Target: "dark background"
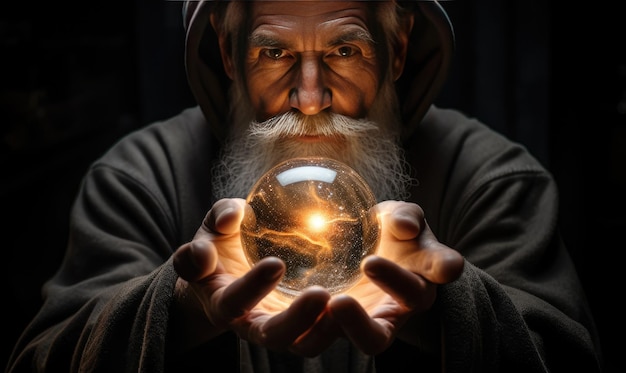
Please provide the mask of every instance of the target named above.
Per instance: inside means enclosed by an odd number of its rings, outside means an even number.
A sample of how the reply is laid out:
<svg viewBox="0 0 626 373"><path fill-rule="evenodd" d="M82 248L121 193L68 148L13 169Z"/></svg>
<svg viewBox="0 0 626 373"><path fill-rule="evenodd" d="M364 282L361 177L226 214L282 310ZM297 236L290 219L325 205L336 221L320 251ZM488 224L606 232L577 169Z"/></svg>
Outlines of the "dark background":
<svg viewBox="0 0 626 373"><path fill-rule="evenodd" d="M13 344L40 304L40 287L60 263L66 241L68 211L86 168L122 135L156 120L163 119L194 103L186 84L183 62L183 34L180 2L137 0L133 2L81 2L78 8L64 2L3 2L0 8L0 205L2 209L2 280L4 287L1 364L4 365ZM461 109L524 145L555 175L561 191L561 229L576 262L601 333L608 372L625 372L625 362L621 357L626 323L618 303L624 295L618 265L626 245L620 236L626 231L626 24L617 2L599 2L600 6L574 6L567 2L539 0L453 0L442 2L454 24L457 38L457 50L450 78L436 103Z"/></svg>

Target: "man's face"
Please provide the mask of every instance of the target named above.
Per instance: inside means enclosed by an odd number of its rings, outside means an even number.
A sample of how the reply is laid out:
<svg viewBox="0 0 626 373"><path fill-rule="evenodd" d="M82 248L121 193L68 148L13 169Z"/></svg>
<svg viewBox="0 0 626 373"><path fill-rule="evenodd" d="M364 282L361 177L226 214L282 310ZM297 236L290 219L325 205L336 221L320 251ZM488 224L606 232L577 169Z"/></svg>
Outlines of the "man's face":
<svg viewBox="0 0 626 373"><path fill-rule="evenodd" d="M230 95L232 120L230 137L214 170L213 191L217 197L245 197L254 183L263 173L282 161L297 157L329 157L345 163L354 169L367 181L379 200L403 198L411 181L406 169L397 139L400 126L398 103L391 74L383 74L385 64L376 53L374 38L368 24L368 2L322 1L255 1L251 7L251 30L241 64L235 70L227 50L222 50L226 69L234 80ZM380 37L376 42L379 49L385 39Z"/></svg>
<svg viewBox="0 0 626 373"><path fill-rule="evenodd" d="M243 62L248 94L256 116L256 120L262 121L294 109L306 115L315 115L324 110L354 118L364 118L374 100L379 82L380 70L371 33L368 27L368 2L322 1L318 2L298 1L256 1L252 7L250 41Z"/></svg>

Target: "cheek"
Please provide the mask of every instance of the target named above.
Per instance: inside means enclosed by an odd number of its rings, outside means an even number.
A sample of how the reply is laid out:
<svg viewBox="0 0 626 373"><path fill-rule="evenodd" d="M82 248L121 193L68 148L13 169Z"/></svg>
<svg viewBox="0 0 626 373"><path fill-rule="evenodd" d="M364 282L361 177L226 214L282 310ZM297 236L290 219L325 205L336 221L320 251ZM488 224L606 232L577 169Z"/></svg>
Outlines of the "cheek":
<svg viewBox="0 0 626 373"><path fill-rule="evenodd" d="M256 70L252 69L247 72L246 84L250 101L256 114L256 119L261 121L266 120L273 116L290 110L289 99L289 93L291 86L288 75L280 72L265 70Z"/></svg>
<svg viewBox="0 0 626 373"><path fill-rule="evenodd" d="M329 76L328 82L333 95L332 104L333 111L339 114L346 115L355 118L360 118L365 117L375 98L379 80L377 72L372 68L355 68L346 70L336 69Z"/></svg>

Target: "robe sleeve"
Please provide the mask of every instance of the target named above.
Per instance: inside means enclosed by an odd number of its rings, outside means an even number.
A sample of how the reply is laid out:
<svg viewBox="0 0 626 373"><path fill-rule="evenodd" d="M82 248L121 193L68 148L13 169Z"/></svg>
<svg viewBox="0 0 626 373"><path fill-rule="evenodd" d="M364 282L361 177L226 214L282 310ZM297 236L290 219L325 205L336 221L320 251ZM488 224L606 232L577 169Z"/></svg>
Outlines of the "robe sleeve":
<svg viewBox="0 0 626 373"><path fill-rule="evenodd" d="M559 235L557 222L558 208L556 187L551 176L540 168L512 167L488 174L475 183L476 187L463 194L449 216L447 243L460 251L467 259L463 275L456 282L441 286L436 306L441 315L444 364L445 372L564 372L575 371L600 372L599 346L592 317L574 266Z"/></svg>
<svg viewBox="0 0 626 373"><path fill-rule="evenodd" d="M147 182L141 180L145 175L132 173L134 168L120 169L101 162L94 165L86 176L72 210L67 254L59 270L43 287L44 303L17 343L8 372L74 372L78 371L137 372L162 372L165 364L169 309L177 276L172 266L171 255L183 238L177 237L175 204L166 191L171 190L165 174L160 180Z"/></svg>

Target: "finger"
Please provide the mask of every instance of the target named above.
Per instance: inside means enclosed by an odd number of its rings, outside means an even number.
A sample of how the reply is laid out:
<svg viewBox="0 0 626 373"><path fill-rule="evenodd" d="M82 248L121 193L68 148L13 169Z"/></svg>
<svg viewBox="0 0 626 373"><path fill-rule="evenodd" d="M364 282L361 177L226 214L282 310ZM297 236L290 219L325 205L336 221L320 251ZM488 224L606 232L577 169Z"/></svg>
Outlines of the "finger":
<svg viewBox="0 0 626 373"><path fill-rule="evenodd" d="M331 317L329 312L324 312L316 322L313 327L299 337L293 344L289 351L300 356L310 357L314 357L320 354L325 350L338 338L344 334L335 320Z"/></svg>
<svg viewBox="0 0 626 373"><path fill-rule="evenodd" d="M214 204L205 217L203 221L202 227L199 233L200 235L208 233L229 235L238 232L243 215L244 207L246 204L245 200L238 198L220 199Z"/></svg>
<svg viewBox="0 0 626 373"><path fill-rule="evenodd" d="M411 312L425 310L430 308L434 302L436 293L436 285L430 283L420 276L407 270L388 260L377 256L372 256L365 259L363 263L363 271L370 279L373 282L393 298L397 302Z"/></svg>
<svg viewBox="0 0 626 373"><path fill-rule="evenodd" d="M176 250L173 255L173 265L175 270L180 277L190 282L194 282L206 277L213 273L217 265L218 257L216 249L210 241L200 240L196 240L183 245Z"/></svg>
<svg viewBox="0 0 626 373"><path fill-rule="evenodd" d="M414 203L400 202L393 201L393 209L389 215L387 224L392 235L399 240L410 240L416 238L420 233L425 222L424 217L424 213L420 206Z"/></svg>
<svg viewBox="0 0 626 373"><path fill-rule="evenodd" d="M430 250L417 252L414 256L410 257L411 261L420 265L421 269L419 273L432 282L438 284L443 284L451 282L457 279L462 273L464 266L464 258L458 252L443 245L439 244L438 245L444 246L436 250Z"/></svg>
<svg viewBox="0 0 626 373"><path fill-rule="evenodd" d="M457 279L461 274L464 267L464 258L460 253L441 243L436 238L427 224L423 230L418 239L420 250L416 250L405 258L404 262L408 264L408 268L416 269L417 274L418 273L433 283L441 284L448 283Z"/></svg>
<svg viewBox="0 0 626 373"><path fill-rule="evenodd" d="M249 311L262 299L270 292L272 291L281 279L286 269L284 262L277 258L273 257L266 257L260 261L248 272L243 276L232 282L229 286L225 288L219 300L215 305L215 311L222 319L231 321L245 314Z"/></svg>
<svg viewBox="0 0 626 373"><path fill-rule="evenodd" d="M344 334L355 346L368 355L372 355L377 354L385 350L391 343L394 337L392 332L393 326L383 319L372 319L354 298L344 295L340 295L330 300L329 305L330 313L341 327Z"/></svg>
<svg viewBox="0 0 626 373"><path fill-rule="evenodd" d="M328 291L321 287L311 287L298 296L286 310L278 314L267 321L260 330L260 334L258 337L260 343L270 348L281 350L285 350L290 346L303 334L313 326L320 317L326 308L326 304L330 298Z"/></svg>
<svg viewBox="0 0 626 373"><path fill-rule="evenodd" d="M439 242L425 220L423 211L418 204L396 201L381 202L377 207L383 212L380 216L384 232L388 232L391 236L388 242L414 241L418 246L414 249L405 251L400 262L412 271L419 274L434 283L441 284L451 282L461 275L464 265L464 259L460 253Z"/></svg>

